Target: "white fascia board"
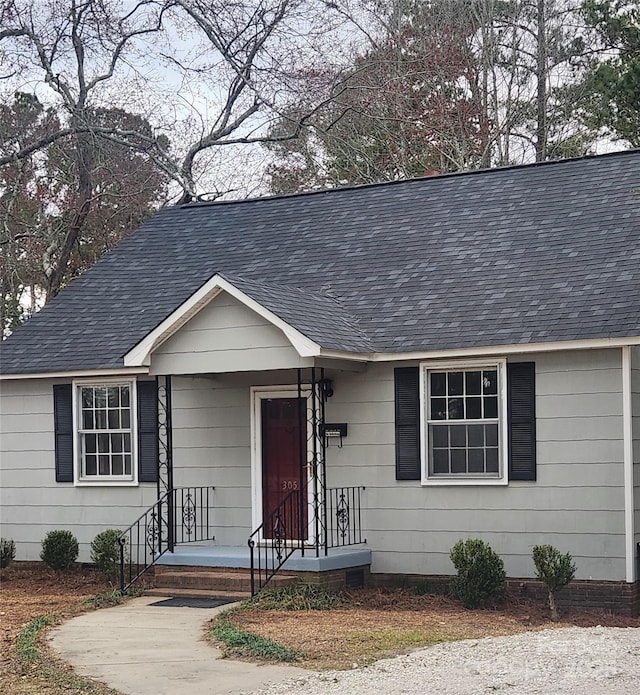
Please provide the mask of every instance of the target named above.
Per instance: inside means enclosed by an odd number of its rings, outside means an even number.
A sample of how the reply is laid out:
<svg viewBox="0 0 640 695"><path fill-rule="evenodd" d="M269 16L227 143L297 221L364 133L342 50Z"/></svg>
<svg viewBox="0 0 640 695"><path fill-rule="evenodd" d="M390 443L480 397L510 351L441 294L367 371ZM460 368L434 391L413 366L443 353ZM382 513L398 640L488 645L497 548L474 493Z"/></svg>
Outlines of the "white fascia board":
<svg viewBox="0 0 640 695"><path fill-rule="evenodd" d="M151 353L175 333L221 292L227 293L282 331L301 357L312 357L320 355L320 346L284 321L219 275L215 275L200 288L131 350L124 357L124 366L131 367L149 365Z"/></svg>
<svg viewBox="0 0 640 695"><path fill-rule="evenodd" d="M632 416L632 398L631 381L632 371L630 346L622 347L622 386L623 444L624 496L626 582L631 583L636 582L636 568L634 502L634 472L633 449Z"/></svg>
<svg viewBox="0 0 640 695"><path fill-rule="evenodd" d="M0 374L0 381L36 379L68 378L73 379L81 379L108 378L126 376L147 375L149 370L145 367L141 367L129 368L125 367L123 368L101 369L51 372L35 373Z"/></svg>
<svg viewBox="0 0 640 695"><path fill-rule="evenodd" d="M499 345L482 347L458 348L439 350L390 353L353 353L331 350L321 350L321 356L329 358L361 361L380 362L391 362L398 361L444 359L476 357L491 357L541 352L548 352L611 348L620 348L624 346L640 345L640 336L619 338L606 338L564 341L558 341L543 343L528 343L509 345Z"/></svg>

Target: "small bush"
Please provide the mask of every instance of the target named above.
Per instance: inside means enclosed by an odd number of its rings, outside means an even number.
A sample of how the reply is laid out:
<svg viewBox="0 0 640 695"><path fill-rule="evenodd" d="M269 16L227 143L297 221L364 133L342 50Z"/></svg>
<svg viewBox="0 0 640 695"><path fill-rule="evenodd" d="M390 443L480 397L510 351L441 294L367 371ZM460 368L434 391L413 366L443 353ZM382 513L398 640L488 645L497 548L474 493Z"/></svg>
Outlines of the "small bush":
<svg viewBox="0 0 640 695"><path fill-rule="evenodd" d="M10 539L0 538L0 570L8 567L15 557L15 545L14 541Z"/></svg>
<svg viewBox="0 0 640 695"><path fill-rule="evenodd" d="M506 577L502 560L491 548L488 544L478 539L469 539L465 541L458 541L453 547L450 553L450 557L457 571L457 576L453 579L451 587L453 596L462 602L466 608L476 608L483 604L487 599L499 597L504 594L506 583Z"/></svg>
<svg viewBox="0 0 640 695"><path fill-rule="evenodd" d="M559 550L550 545L541 545L533 547L533 559L537 576L547 587L552 621L558 620L558 614L554 595L567 585L575 577L576 567L569 553L561 554Z"/></svg>
<svg viewBox="0 0 640 695"><path fill-rule="evenodd" d="M119 544L120 532L116 529L107 529L97 534L91 543L91 552L90 557L97 567L105 576L109 582L114 583L117 579L119 575L120 563L120 542Z"/></svg>
<svg viewBox="0 0 640 695"><path fill-rule="evenodd" d="M79 549L77 540L73 534L67 530L55 530L47 533L42 543L42 549L39 557L50 567L55 570L68 569L74 564L78 556Z"/></svg>

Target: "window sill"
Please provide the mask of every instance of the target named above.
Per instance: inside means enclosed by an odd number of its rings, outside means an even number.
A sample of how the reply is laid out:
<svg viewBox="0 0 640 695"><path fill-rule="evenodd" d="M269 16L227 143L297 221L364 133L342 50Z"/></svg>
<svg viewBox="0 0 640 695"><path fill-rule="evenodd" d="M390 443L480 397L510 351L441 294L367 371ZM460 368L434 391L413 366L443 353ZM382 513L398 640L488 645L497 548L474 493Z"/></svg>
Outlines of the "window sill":
<svg viewBox="0 0 640 695"><path fill-rule="evenodd" d="M421 484L425 487L442 487L446 486L453 487L457 487L461 486L470 487L503 486L507 486L509 481L506 477L498 478L439 478L429 477L422 479Z"/></svg>
<svg viewBox="0 0 640 695"><path fill-rule="evenodd" d="M138 480L110 480L108 479L92 480L81 479L74 481L74 486L79 487L135 487L139 485Z"/></svg>

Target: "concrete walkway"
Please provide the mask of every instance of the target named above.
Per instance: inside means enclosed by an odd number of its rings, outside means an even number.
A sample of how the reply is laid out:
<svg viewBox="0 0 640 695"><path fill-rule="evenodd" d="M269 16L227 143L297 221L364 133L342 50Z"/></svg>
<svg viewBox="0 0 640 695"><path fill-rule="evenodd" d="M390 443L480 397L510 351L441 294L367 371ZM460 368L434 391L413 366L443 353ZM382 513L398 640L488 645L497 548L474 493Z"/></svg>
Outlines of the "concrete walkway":
<svg viewBox="0 0 640 695"><path fill-rule="evenodd" d="M238 695L311 672L297 668L271 665L257 665L220 658L222 653L203 641L205 623L228 606L213 608L171 607L153 605L164 599L154 596L133 599L117 607L95 611L70 620L51 633L50 644L79 674L97 679L127 695Z"/></svg>

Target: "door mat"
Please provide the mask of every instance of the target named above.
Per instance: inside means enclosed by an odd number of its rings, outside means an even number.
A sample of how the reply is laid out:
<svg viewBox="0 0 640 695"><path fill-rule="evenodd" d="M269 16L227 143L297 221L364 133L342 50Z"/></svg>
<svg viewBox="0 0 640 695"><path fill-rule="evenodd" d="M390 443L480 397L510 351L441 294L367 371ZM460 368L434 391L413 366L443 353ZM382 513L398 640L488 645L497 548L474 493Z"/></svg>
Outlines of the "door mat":
<svg viewBox="0 0 640 695"><path fill-rule="evenodd" d="M155 606L172 607L214 608L223 605L235 602L238 600L236 599L231 600L227 599L223 599L202 597L173 597L155 602L149 605Z"/></svg>

